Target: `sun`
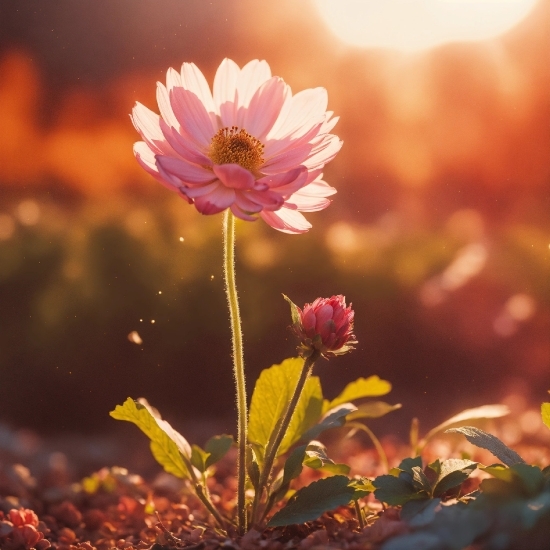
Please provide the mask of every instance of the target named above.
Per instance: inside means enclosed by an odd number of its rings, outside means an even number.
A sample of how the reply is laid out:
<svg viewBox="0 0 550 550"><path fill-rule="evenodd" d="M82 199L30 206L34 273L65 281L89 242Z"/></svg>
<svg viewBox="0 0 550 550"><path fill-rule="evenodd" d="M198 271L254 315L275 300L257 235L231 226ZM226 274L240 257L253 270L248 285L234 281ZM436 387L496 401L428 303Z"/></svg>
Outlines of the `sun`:
<svg viewBox="0 0 550 550"><path fill-rule="evenodd" d="M353 46L369 48L387 48L410 52L422 51L448 42L478 41L493 38L507 31L519 22L531 11L537 0L312 0L322 18L333 33L343 41Z"/></svg>

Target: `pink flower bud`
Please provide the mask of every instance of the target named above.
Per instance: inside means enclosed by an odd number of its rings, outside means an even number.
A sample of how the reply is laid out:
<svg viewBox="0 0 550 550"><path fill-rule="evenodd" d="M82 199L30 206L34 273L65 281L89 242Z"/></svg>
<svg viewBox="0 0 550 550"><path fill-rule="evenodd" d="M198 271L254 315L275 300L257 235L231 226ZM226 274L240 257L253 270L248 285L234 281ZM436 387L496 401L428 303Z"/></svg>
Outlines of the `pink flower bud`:
<svg viewBox="0 0 550 550"><path fill-rule="evenodd" d="M17 509L11 509L8 513L9 520L13 523L14 526L33 525L31 526L37 527L39 522L38 523L38 518L33 510L22 508Z"/></svg>
<svg viewBox="0 0 550 550"><path fill-rule="evenodd" d="M308 357L316 350L326 357L343 354L351 350L356 342L353 332L354 320L354 312L351 308L351 304L346 307L345 298L342 294L328 298L317 298L312 304L305 304L303 310L296 306L285 296L286 300L290 303L293 322L292 329L301 341L300 349L303 356Z"/></svg>

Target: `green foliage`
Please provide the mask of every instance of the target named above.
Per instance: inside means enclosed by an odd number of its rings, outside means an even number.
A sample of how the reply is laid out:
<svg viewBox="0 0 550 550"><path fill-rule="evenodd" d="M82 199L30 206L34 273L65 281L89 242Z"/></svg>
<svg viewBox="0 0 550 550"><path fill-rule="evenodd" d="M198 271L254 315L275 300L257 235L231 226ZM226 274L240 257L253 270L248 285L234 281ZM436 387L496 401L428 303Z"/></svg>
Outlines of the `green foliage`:
<svg viewBox="0 0 550 550"><path fill-rule="evenodd" d="M339 506L347 504L352 500L355 490L350 484L349 478L345 476L337 475L314 482L296 492L288 502L286 506L275 514L268 523L268 527L276 527L303 523L317 519L325 512L333 509Z"/></svg>
<svg viewBox="0 0 550 550"><path fill-rule="evenodd" d="M323 413L341 404L368 397L374 397L384 395L390 392L392 387L389 382L381 379L378 376L374 375L367 378L360 378L353 382L349 383L339 395L331 401L325 400L323 407Z"/></svg>
<svg viewBox="0 0 550 550"><path fill-rule="evenodd" d="M401 506L411 501L431 499L441 497L450 490L458 488L477 467L477 463L467 460L456 459L438 460L430 464L423 470L421 457L404 459L397 468L391 469L390 474L377 477L373 482L375 489L375 496L378 500L394 506Z"/></svg>
<svg viewBox="0 0 550 550"><path fill-rule="evenodd" d="M252 397L249 416L249 441L255 445L258 453L262 459L271 436L278 423L281 419L292 396L298 380L303 364L303 358L291 358L262 371L256 383ZM304 432L316 423L321 414L322 406L322 391L318 377L310 377L306 383L278 452L279 455L284 454L294 443L298 441Z"/></svg>
<svg viewBox="0 0 550 550"><path fill-rule="evenodd" d="M467 426L446 430L446 433L462 433L467 439L472 444L490 451L493 454L506 465L511 466L518 463L524 463L524 460L514 451L507 446L495 436L475 427Z"/></svg>
<svg viewBox="0 0 550 550"><path fill-rule="evenodd" d="M346 403L338 406L328 411L321 420L321 421L307 431L302 435L301 439L305 441L310 441L315 439L323 432L328 429L341 427L345 424L347 415L357 410L357 407L350 403Z"/></svg>
<svg viewBox="0 0 550 550"><path fill-rule="evenodd" d="M205 462L206 469L208 468L216 463L224 457L229 450L233 443L233 436L225 434L211 437L205 444L204 450L208 455Z"/></svg>
<svg viewBox="0 0 550 550"><path fill-rule="evenodd" d="M467 421L487 419L498 418L509 414L509 408L504 405L492 404L465 410L453 416L430 430L422 440L416 444L413 440L413 445L415 445L417 454L426 445L427 441L438 433L446 430L456 425ZM413 431L417 431L417 422ZM416 436L410 440L416 439Z"/></svg>
<svg viewBox="0 0 550 550"><path fill-rule="evenodd" d="M296 324L300 323L300 315L298 306L292 302L289 297L283 294L283 298L288 302L290 306L291 312L292 324Z"/></svg>
<svg viewBox="0 0 550 550"><path fill-rule="evenodd" d="M160 415L143 399L135 401L129 398L122 405L118 405L110 414L113 418L134 423L149 437L151 450L154 457L167 472L181 478L190 478L190 472L184 461L183 456L191 459L192 451L190 446L183 436L174 430L169 423L161 419Z"/></svg>

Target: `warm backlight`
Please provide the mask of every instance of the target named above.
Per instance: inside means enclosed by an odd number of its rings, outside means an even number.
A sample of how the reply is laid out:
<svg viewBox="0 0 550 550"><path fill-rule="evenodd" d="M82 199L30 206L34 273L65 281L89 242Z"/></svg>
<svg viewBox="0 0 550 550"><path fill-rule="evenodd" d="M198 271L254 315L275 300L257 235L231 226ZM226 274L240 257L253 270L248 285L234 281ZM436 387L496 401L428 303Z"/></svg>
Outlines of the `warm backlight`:
<svg viewBox="0 0 550 550"><path fill-rule="evenodd" d="M537 0L313 0L321 16L333 33L346 43L356 46L373 48L380 47L412 52L426 49L442 44L452 42L484 40L495 37L513 27L530 12Z"/></svg>

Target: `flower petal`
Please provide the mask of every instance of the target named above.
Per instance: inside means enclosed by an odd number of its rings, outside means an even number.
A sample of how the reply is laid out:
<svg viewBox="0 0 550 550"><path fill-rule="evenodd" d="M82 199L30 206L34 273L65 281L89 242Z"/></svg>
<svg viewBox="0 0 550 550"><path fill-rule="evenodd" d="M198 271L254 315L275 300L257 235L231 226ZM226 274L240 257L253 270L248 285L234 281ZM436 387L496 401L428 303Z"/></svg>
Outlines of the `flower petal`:
<svg viewBox="0 0 550 550"><path fill-rule="evenodd" d="M212 166L212 161L198 149L194 142L184 138L175 128L169 127L163 119L160 119L160 127L165 138L168 143L178 155L182 157L185 161L203 166Z"/></svg>
<svg viewBox="0 0 550 550"><path fill-rule="evenodd" d="M239 113L238 126L246 129L250 134L259 139L263 140L276 121L279 115L286 98L289 94L289 87L285 84L283 80L277 77L273 77L260 86L252 98L248 107L243 110L242 118Z"/></svg>
<svg viewBox="0 0 550 550"><path fill-rule="evenodd" d="M134 126L144 140L155 154L167 154L174 153L173 149L167 142L160 128L160 117L155 113L137 101L130 116Z"/></svg>
<svg viewBox="0 0 550 550"><path fill-rule="evenodd" d="M222 61L219 67L214 78L213 95L214 103L216 107L216 112L220 115L223 126L231 127L236 124L236 113L237 109L236 98L237 82L240 72L238 65L233 61L227 58Z"/></svg>
<svg viewBox="0 0 550 550"><path fill-rule="evenodd" d="M187 133L188 137L195 141L201 147L205 149L209 146L212 138L216 131L211 119L203 104L198 97L190 91L183 88L174 88L169 93L171 106L177 119L183 130Z"/></svg>
<svg viewBox="0 0 550 550"><path fill-rule="evenodd" d="M255 216L248 214L241 209L236 203L233 203L230 208L233 214L237 217L246 221L256 221L258 218Z"/></svg>
<svg viewBox="0 0 550 550"><path fill-rule="evenodd" d="M215 113L214 101L208 84L203 74L194 63L183 63L181 70L181 79L184 88L194 93L200 100L208 113Z"/></svg>
<svg viewBox="0 0 550 550"><path fill-rule="evenodd" d="M162 155L156 155L156 161L157 167L167 173L177 178L182 182L186 184L200 184L212 182L215 178L214 174L210 171L204 168L187 162L181 159Z"/></svg>
<svg viewBox="0 0 550 550"><path fill-rule="evenodd" d="M212 192L215 191L220 184L218 181L213 181L215 182L195 186L191 187L184 186L180 187L180 192L190 199L194 199Z"/></svg>
<svg viewBox="0 0 550 550"><path fill-rule="evenodd" d="M307 232L312 226L299 212L290 210L284 207L275 212L263 211L259 214L265 222L273 228L285 233L292 234L298 234Z"/></svg>
<svg viewBox="0 0 550 550"><path fill-rule="evenodd" d="M328 135L322 144L312 149L311 154L303 163L309 169L313 169L322 168L327 163L334 158L341 148L344 142L334 135Z"/></svg>
<svg viewBox="0 0 550 550"><path fill-rule="evenodd" d="M222 185L218 185L215 190L205 195L196 198L194 202L197 210L203 214L215 214L223 211L233 203L235 199L235 191Z"/></svg>
<svg viewBox="0 0 550 550"><path fill-rule="evenodd" d="M256 59L251 61L244 66L238 75L237 86L237 100L239 109L248 107L253 96L260 86L265 82L271 78L271 71L268 63L264 60L260 61Z"/></svg>
<svg viewBox="0 0 550 550"><path fill-rule="evenodd" d="M268 160L265 164L261 166L261 171L267 175L273 175L280 172L284 172L303 164L307 166L305 162L308 158L313 147L313 144L306 143L296 147L289 147L289 148Z"/></svg>
<svg viewBox="0 0 550 550"><path fill-rule="evenodd" d="M296 180L303 172L307 172L306 168L302 166L297 167L285 172L265 176L257 180L256 183L265 184L270 188L277 188L288 184Z"/></svg>
<svg viewBox="0 0 550 550"><path fill-rule="evenodd" d="M295 137L302 135L308 131L314 125L325 121L325 114L328 101L327 91L323 88L317 88L304 90L294 95L290 101L286 103L277 122L268 135L268 138L276 138L280 139L295 134Z"/></svg>
<svg viewBox="0 0 550 550"><path fill-rule="evenodd" d="M173 127L179 130L180 128L180 124L175 116L170 103L169 94L167 89L162 83L158 82L157 83L156 97L160 112L163 118L169 126Z"/></svg>
<svg viewBox="0 0 550 550"><path fill-rule="evenodd" d="M235 204L241 209L245 212L257 213L261 211L263 208L262 204L255 202L248 197L249 193L240 191L237 191L236 194Z"/></svg>
<svg viewBox="0 0 550 550"><path fill-rule="evenodd" d="M255 181L254 176L249 171L237 164L224 164L222 165L213 165L213 169L214 173L226 187L238 189L253 189Z"/></svg>

